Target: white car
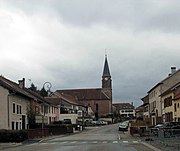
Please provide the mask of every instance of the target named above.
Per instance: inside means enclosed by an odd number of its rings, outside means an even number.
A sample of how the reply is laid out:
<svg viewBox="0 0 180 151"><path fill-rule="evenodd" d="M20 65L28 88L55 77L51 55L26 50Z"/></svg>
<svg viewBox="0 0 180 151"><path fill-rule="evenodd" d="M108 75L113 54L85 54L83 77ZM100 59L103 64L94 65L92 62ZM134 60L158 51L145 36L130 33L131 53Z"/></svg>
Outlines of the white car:
<svg viewBox="0 0 180 151"><path fill-rule="evenodd" d="M128 129L128 124L125 122L123 122L119 124L119 131L127 131Z"/></svg>

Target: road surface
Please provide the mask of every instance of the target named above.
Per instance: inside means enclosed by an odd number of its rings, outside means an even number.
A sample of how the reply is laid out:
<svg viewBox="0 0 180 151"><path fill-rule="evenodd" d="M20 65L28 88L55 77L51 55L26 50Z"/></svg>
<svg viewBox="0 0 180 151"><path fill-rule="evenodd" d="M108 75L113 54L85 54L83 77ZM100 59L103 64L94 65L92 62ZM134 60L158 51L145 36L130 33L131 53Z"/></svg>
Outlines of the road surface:
<svg viewBox="0 0 180 151"><path fill-rule="evenodd" d="M130 136L126 133L118 131L118 123L113 125L102 126L90 128L90 130L87 130L83 132L71 135L51 137L43 139L37 142L30 142L11 148L4 149L4 151L154 151L141 143L141 141Z"/></svg>

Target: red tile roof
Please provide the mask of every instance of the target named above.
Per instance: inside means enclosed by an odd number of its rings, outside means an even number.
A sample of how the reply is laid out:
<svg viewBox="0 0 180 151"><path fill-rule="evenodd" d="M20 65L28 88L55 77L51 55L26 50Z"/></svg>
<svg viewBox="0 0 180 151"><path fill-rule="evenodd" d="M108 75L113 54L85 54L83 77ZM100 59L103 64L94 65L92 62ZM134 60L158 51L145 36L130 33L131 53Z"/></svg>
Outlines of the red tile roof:
<svg viewBox="0 0 180 151"><path fill-rule="evenodd" d="M116 110L129 109L134 109L134 106L129 103L116 103L112 105L116 107Z"/></svg>
<svg viewBox="0 0 180 151"><path fill-rule="evenodd" d="M55 91L58 92L60 94L66 94L71 95L75 97L80 101L87 100L109 100L111 99L107 96L108 95L104 93L102 88L97 88L93 89L77 89L63 90L59 90Z"/></svg>
<svg viewBox="0 0 180 151"><path fill-rule="evenodd" d="M15 93L17 93L26 97L33 98L33 96L24 90L25 89L20 88L18 84L9 80L2 76L0 76L0 85L1 85L11 91Z"/></svg>
<svg viewBox="0 0 180 151"><path fill-rule="evenodd" d="M45 99L50 103L54 105L60 105L62 101L65 102L69 103L70 104L80 106L84 106L82 103L77 101L75 97L71 96L72 95L63 94L55 93L57 94L53 97L54 96L50 97L46 97Z"/></svg>
<svg viewBox="0 0 180 151"><path fill-rule="evenodd" d="M2 76L0 76L0 85L1 85L11 91L13 92L11 93L16 93L20 95L22 95L29 98L34 100L36 101L43 102L47 103L43 97L36 93L26 88L22 88L18 86L20 85L16 83L12 81L11 81L8 79Z"/></svg>

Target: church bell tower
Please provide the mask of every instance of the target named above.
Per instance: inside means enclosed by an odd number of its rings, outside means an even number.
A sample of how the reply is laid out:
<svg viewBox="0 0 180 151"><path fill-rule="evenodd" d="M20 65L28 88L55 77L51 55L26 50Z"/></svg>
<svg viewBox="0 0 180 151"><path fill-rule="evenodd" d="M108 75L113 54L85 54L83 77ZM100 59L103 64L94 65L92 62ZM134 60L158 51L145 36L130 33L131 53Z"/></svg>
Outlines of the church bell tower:
<svg viewBox="0 0 180 151"><path fill-rule="evenodd" d="M108 88L112 89L112 82L110 72L108 63L107 59L107 55L105 55L105 60L103 72L102 79L102 88Z"/></svg>

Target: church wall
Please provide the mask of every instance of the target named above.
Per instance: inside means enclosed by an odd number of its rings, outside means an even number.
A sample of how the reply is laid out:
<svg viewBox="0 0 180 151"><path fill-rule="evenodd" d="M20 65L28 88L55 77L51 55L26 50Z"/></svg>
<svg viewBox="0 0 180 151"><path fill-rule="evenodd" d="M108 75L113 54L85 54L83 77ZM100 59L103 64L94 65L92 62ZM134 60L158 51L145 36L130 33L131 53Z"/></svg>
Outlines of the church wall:
<svg viewBox="0 0 180 151"><path fill-rule="evenodd" d="M98 104L98 114L99 116L106 115L111 113L111 100L88 100L84 101L80 101L84 103L85 101L86 103L84 104L89 105L90 105L94 113L96 113L96 104Z"/></svg>

